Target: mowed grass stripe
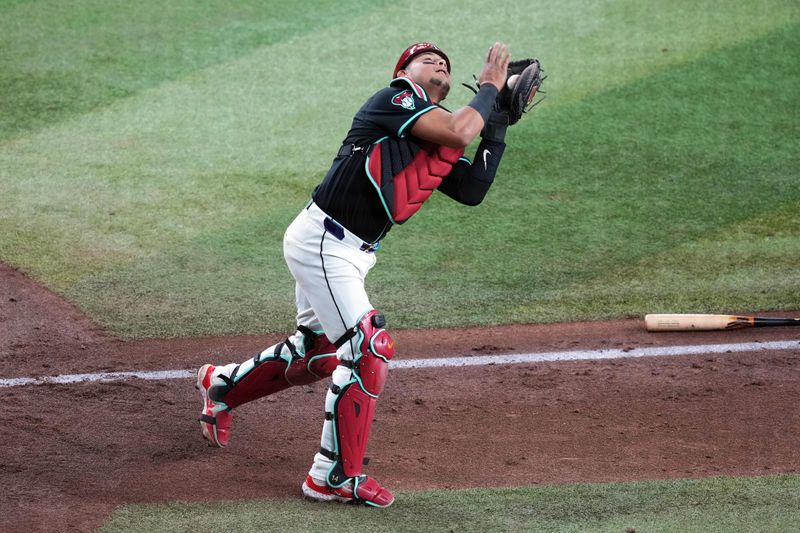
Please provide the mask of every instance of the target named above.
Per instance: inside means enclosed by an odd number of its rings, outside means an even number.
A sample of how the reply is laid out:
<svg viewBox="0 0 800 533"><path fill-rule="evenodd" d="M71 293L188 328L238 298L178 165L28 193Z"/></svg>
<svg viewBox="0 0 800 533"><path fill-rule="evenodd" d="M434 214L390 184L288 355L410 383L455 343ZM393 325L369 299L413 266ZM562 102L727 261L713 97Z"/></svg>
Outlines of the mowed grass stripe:
<svg viewBox="0 0 800 533"><path fill-rule="evenodd" d="M244 1L233 3L217 1L129 2L89 0L66 3L48 0L29 2L4 2L0 16L0 48L9 51L0 56L0 137L0 141L40 129L109 104L160 84L290 38L295 35L313 33L328 25L381 6L384 2L298 0L290 3Z"/></svg>
<svg viewBox="0 0 800 533"><path fill-rule="evenodd" d="M507 156L497 183L482 207L486 216L452 207L445 199L433 199L449 226L461 228L467 242L449 242L441 220L429 214L411 222L425 229L391 236L403 243L386 247L387 256L397 248L423 249L425 280L404 291L405 302L422 300L424 291L441 291L442 298L405 311L404 302L390 310L409 322L433 306L439 325L454 325L466 320L509 322L569 320L578 315L585 319L642 314L656 308L760 309L797 307L800 281L793 270L800 234L794 215L800 194L795 186L800 152L796 144L800 95L798 75L784 51L799 45L797 25L747 44L717 51L700 60L532 119L533 144L512 136L508 153L531 153L530 158ZM391 264L375 274L380 299L391 298L392 276L402 276L408 262L386 261ZM669 257L677 247L683 260L671 261L659 280L650 278L651 257ZM742 62L762 66L738 77L737 91L727 91L729 72ZM702 272L694 287L699 293L687 299L684 287L671 283L670 275L684 278ZM761 96L760 101L743 103L740 91ZM411 284L420 273L412 270L404 280ZM629 267L641 263L649 266L632 272ZM770 72L769 88L763 82L765 73ZM759 250L769 251L769 256L758 257Z"/></svg>
<svg viewBox="0 0 800 533"><path fill-rule="evenodd" d="M796 200L790 200L759 216L741 220L693 240L684 242L660 253L642 258L639 262L603 272L590 282L581 286L575 299L582 307L599 309L612 314L640 316L649 312L694 312L747 313L760 310L796 310L800 305L800 277L794 273L800 253L800 221L797 216ZM574 306L574 302L554 300L548 301L552 307Z"/></svg>
<svg viewBox="0 0 800 533"><path fill-rule="evenodd" d="M741 42L800 17L800 9L789 3L771 0L752 6L730 1L722 11L716 2L674 2L670 8L627 1L596 2L589 6L577 1L559 3L535 2L523 13L513 5L494 5L487 11L487 2L477 0L462 5L465 15L445 17L432 29L426 21L405 20L403 37L380 29L425 3L343 2L302 0L288 5L258 2L214 2L128 3L84 0L65 7L57 1L5 3L0 25L0 43L13 52L0 58L5 82L0 88L2 107L0 139L51 124L156 86L299 35L309 34L309 41L346 41L353 44L344 62L364 66L372 48L381 48L383 62L373 68L385 70L398 51L380 45L402 46L417 37L438 40L451 45L452 56L459 66L475 62L474 53L503 32L518 54L537 52L548 57L558 78L569 82L557 87L561 96L580 97L597 91L595 72L609 69L615 73L602 81L603 88L623 83L652 71L652 64L669 65L699 56L711 47ZM486 11L486 23L465 35L463 30L468 10ZM698 14L688 18L680 15L689 7Z"/></svg>
<svg viewBox="0 0 800 533"><path fill-rule="evenodd" d="M282 331L291 326L292 283L280 257L280 235L326 167L352 114L408 38L379 31L387 15L400 15L394 5L309 36L299 36L160 86L101 110L0 147L0 204L0 255L73 299L117 333L129 336L187 335L202 333ZM579 28L588 28L580 50L566 46L563 55L553 52L552 92L542 111L514 128L498 182L483 207L468 210L438 197L402 230L391 233L369 287L396 327L592 318L608 311L568 297L608 271L663 251L710 228L731 223L730 209L715 220L713 207L703 204L687 219L670 215L715 194L718 186L685 176L702 169L715 179L742 179L743 173L713 167L698 169L700 159L684 158L688 139L703 137L710 128L691 119L710 77L728 82L739 65L734 50L721 50L722 63L673 64L683 75L671 78L662 52L648 52L662 36L647 41L653 18L629 11L625 3L606 3L602 11L583 13L554 7L545 13L555 28L573 28L553 42L567 45ZM629 66L614 80L635 79L634 83L577 102L561 98L559 90L575 84L597 93L606 87L573 59L586 56L607 59L602 40L632 26L632 46L619 46L619 60ZM761 40L752 57L771 82L791 88L791 73L757 54L780 54L795 43L781 34ZM772 112L754 122L746 111L741 125L717 124L718 130L737 133L708 141L719 151L739 137L761 139L763 125L783 118ZM782 165L792 148L768 139L764 155L742 157L746 166ZM765 192L744 189L748 217L763 211L776 197L768 179ZM745 8L735 8L724 26L739 22L751 29L785 24L756 13L748 27ZM485 34L469 37L451 55L480 56ZM309 70L329 81L322 92L297 92ZM669 27L685 27L680 4L657 17ZM720 90L717 108L738 106L740 93ZM661 126L652 110L670 110L668 125L681 124L681 136ZM652 218L666 223L661 234L650 236L647 226ZM456 40L456 22L446 19L441 30ZM722 40L713 32L706 48L717 49ZM358 87L352 94L339 94L338 87ZM674 98L676 89L684 91L686 104ZM743 38L739 29L727 37L734 42ZM663 77L640 79L648 70ZM286 56L295 61L287 65L275 61ZM410 29L427 33L424 22ZM551 303L564 300L556 315ZM467 91L453 96L467 101ZM353 40L340 40L346 30Z"/></svg>

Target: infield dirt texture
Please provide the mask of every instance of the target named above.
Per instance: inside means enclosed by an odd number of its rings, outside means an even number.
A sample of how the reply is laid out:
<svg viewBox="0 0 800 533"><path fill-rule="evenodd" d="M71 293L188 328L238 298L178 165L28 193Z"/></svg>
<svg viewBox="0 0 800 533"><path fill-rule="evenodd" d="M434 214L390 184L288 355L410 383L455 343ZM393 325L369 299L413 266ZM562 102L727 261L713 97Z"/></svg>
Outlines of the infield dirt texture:
<svg viewBox="0 0 800 533"><path fill-rule="evenodd" d="M684 478L726 475L762 475L800 472L800 415L800 341L797 349L763 352L628 359L392 371L378 408L370 446L370 472L396 491L425 489ZM191 379L21 386L1 390L4 408L0 417L7 438L0 450L0 467L4 488L0 531L89 531L103 524L116 507L127 503L224 501L296 496L317 445L325 383L296 388L237 410L232 442L226 450L207 448L196 421L200 403ZM0 321L6 334L0 345L0 376L20 377L132 370L190 369L206 362L235 360L277 341L277 337L241 337L123 342L107 336L72 305L10 268L0 266ZM555 325L395 332L403 358L614 348L628 349L676 344L711 344L796 339L795 332L780 329L684 334L647 334L639 320Z"/></svg>

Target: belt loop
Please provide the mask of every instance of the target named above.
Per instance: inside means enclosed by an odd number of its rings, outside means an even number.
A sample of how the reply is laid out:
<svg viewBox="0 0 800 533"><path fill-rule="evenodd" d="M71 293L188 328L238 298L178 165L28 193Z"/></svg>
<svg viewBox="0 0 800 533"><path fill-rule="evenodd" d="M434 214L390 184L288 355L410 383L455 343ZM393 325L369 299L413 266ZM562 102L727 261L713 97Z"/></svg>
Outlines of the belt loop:
<svg viewBox="0 0 800 533"><path fill-rule="evenodd" d="M344 228L335 221L330 217L325 217L324 222L324 228L340 241L344 239L345 235Z"/></svg>
<svg viewBox="0 0 800 533"><path fill-rule="evenodd" d="M364 242L361 246L359 250L369 253L373 253L381 249L381 245L380 242L372 243L372 244Z"/></svg>

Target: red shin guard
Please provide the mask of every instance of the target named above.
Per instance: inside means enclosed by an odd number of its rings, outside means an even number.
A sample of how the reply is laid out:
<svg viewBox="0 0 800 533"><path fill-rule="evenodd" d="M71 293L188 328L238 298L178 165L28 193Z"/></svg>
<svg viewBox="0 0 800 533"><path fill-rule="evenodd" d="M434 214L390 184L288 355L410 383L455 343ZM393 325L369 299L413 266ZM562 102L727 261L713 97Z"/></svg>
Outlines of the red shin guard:
<svg viewBox="0 0 800 533"><path fill-rule="evenodd" d="M328 474L328 483L333 486L341 486L350 479L361 475L364 456L374 415L376 401L386 382L390 361L394 354L394 344L390 335L382 327L386 321L374 309L365 316L358 325L358 343L359 353L356 353L352 362L342 360L342 364L352 368L352 380L340 387L333 385L331 391L337 395L332 416L336 445L334 453L334 464Z"/></svg>

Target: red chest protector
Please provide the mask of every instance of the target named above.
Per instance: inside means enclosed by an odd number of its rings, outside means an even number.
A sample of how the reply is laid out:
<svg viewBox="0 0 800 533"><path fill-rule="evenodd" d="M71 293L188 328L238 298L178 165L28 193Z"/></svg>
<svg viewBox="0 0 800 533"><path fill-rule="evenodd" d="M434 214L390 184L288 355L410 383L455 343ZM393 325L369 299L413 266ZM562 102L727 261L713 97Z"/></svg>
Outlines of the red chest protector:
<svg viewBox="0 0 800 533"><path fill-rule="evenodd" d="M452 169L464 152L463 148L455 149L430 143L418 144L412 140L384 137L370 146L365 166L367 175L378 191L385 210L393 223L402 224L418 211Z"/></svg>

